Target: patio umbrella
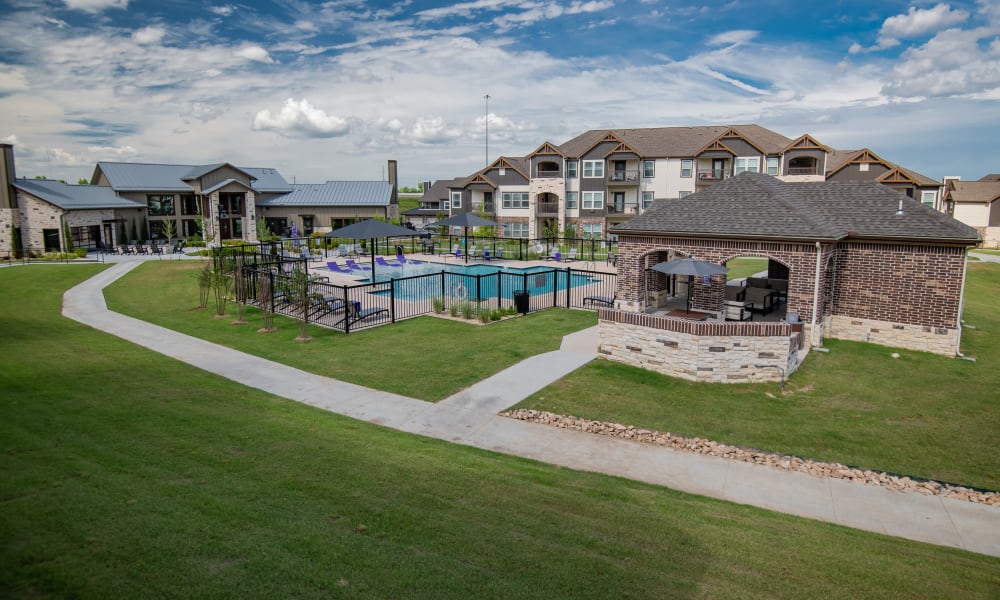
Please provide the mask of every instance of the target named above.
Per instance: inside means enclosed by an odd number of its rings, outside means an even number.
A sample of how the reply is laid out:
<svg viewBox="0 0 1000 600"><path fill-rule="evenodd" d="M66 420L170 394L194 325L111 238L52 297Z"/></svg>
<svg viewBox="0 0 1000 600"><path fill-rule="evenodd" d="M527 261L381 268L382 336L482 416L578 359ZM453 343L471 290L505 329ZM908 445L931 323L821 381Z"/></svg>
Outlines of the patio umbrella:
<svg viewBox="0 0 1000 600"><path fill-rule="evenodd" d="M321 237L338 238L347 238L359 240L370 240L372 276L374 282L375 258L375 250L374 239L384 237L413 236L417 234L412 230L383 221L372 219L367 219L326 233Z"/></svg>
<svg viewBox="0 0 1000 600"><path fill-rule="evenodd" d="M462 227L464 231L465 249L464 248L465 261L468 262L468 228L482 226L497 226L499 223L480 217L473 213L461 213L429 225L430 226L439 226Z"/></svg>
<svg viewBox="0 0 1000 600"><path fill-rule="evenodd" d="M690 313L691 305L691 289L694 277L710 276L727 273L728 268L712 263L691 258L683 258L660 263L654 265L649 269L670 275L687 275L689 279L687 293L687 309Z"/></svg>

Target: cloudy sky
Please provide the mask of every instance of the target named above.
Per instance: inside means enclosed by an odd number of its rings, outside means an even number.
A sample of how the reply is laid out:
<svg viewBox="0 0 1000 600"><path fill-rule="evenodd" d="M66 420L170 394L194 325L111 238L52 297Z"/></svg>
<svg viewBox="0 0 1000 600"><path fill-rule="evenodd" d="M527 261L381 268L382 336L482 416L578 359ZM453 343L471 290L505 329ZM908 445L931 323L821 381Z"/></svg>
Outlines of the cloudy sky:
<svg viewBox="0 0 1000 600"><path fill-rule="evenodd" d="M933 2L882 0L739 0L703 3L668 0L477 0L453 3L418 0L387 2L280 0L276 2L215 2L211 0L0 0L0 141L14 144L19 176L45 175L72 181L90 175L99 160L196 164L227 162L249 167L276 167L290 182L313 183L333 179L382 179L387 158L398 159L401 184L470 174L486 163L488 113L488 157L525 155L546 140L559 144L588 129L684 125L758 123L793 138L805 133L841 150L868 147L887 159L935 178L954 174L970 180L1000 169L1000 0Z"/></svg>

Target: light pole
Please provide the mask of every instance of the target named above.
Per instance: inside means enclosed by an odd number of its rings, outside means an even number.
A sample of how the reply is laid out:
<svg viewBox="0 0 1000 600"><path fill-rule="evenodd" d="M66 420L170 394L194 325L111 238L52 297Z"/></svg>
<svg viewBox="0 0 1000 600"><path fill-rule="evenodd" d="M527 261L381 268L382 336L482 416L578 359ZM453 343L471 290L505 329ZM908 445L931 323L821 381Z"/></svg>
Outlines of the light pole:
<svg viewBox="0 0 1000 600"><path fill-rule="evenodd" d="M486 110L485 117L485 156L486 160L485 164L488 165L489 163L488 140L489 130L488 132L489 112L489 108L488 108L490 96L488 93L484 97Z"/></svg>

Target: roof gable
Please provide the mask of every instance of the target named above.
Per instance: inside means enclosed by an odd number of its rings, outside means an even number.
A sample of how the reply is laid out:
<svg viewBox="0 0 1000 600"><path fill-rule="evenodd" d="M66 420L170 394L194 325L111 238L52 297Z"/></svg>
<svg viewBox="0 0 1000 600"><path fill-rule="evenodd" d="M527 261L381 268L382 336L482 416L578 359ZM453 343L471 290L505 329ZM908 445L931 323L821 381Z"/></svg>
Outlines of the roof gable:
<svg viewBox="0 0 1000 600"><path fill-rule="evenodd" d="M565 158L565 154L558 148L549 142L546 141L527 156L532 157L538 155L557 155Z"/></svg>
<svg viewBox="0 0 1000 600"><path fill-rule="evenodd" d="M830 152L830 148L820 143L808 134L804 134L783 149L782 154L794 150L820 150L826 152Z"/></svg>

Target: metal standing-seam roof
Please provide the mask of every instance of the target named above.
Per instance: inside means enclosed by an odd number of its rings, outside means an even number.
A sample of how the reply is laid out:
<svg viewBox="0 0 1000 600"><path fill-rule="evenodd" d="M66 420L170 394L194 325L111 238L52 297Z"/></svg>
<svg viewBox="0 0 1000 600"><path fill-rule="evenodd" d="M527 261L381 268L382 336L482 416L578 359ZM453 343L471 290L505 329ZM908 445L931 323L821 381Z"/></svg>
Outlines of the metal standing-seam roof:
<svg viewBox="0 0 1000 600"><path fill-rule="evenodd" d="M193 189L185 180L194 179L225 165L226 163L211 165L179 165L109 162L99 162L97 167L105 176L111 187L117 191L156 191L190 193ZM256 191L280 193L292 191L292 187L274 168L253 168L235 167L256 179L251 187Z"/></svg>
<svg viewBox="0 0 1000 600"><path fill-rule="evenodd" d="M144 208L146 205L117 196L113 190L105 186L71 185L52 180L18 179L14 183L15 188L52 204L64 210L106 209L121 208Z"/></svg>
<svg viewBox="0 0 1000 600"><path fill-rule="evenodd" d="M291 186L293 191L285 195L264 200L258 200L257 205L274 207L279 206L389 206L392 194L392 186L387 181L328 181L322 184L295 184Z"/></svg>
<svg viewBox="0 0 1000 600"><path fill-rule="evenodd" d="M980 238L976 230L881 184L824 182L788 183L764 174L742 173L682 199L654 202L645 213L611 229L612 233L784 239L793 240L837 240L848 238L927 240L948 243L976 244ZM901 205L903 214L896 214Z"/></svg>

